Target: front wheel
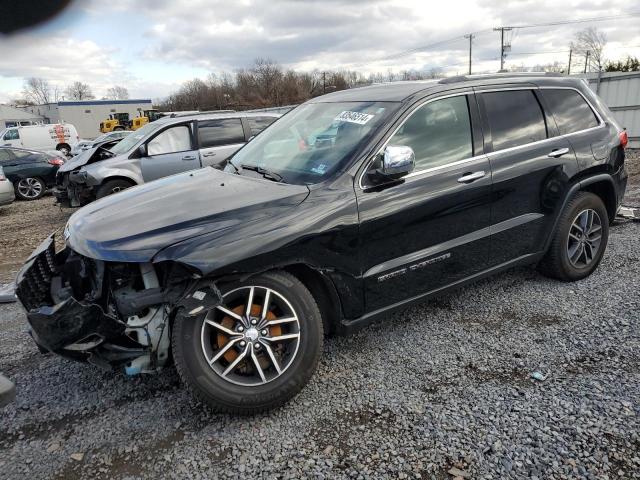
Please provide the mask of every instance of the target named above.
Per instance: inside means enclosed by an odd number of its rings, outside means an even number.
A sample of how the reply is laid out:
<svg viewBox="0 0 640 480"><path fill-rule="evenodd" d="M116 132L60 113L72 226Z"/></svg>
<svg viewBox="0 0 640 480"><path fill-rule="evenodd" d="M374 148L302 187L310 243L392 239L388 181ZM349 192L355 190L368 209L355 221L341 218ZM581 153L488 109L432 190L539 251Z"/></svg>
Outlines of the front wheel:
<svg viewBox="0 0 640 480"><path fill-rule="evenodd" d="M114 194L131 187L133 184L125 180L117 179L113 180L109 180L99 187L96 193L96 198L99 199L105 197L109 195Z"/></svg>
<svg viewBox="0 0 640 480"><path fill-rule="evenodd" d="M195 318L177 318L172 334L172 346L175 363L181 379L198 399L218 411L243 414L251 414L278 407L296 395L307 383L316 369L323 343L323 326L320 312L312 295L298 279L285 272L271 272L256 276L223 289L223 303L205 314Z"/></svg>
<svg viewBox="0 0 640 480"><path fill-rule="evenodd" d="M547 276L565 281L575 281L589 276L597 267L601 260L607 246L609 230L609 220L606 208L599 196L589 192L579 192L568 203L561 215L549 249L546 255L539 265L539 270Z"/></svg>

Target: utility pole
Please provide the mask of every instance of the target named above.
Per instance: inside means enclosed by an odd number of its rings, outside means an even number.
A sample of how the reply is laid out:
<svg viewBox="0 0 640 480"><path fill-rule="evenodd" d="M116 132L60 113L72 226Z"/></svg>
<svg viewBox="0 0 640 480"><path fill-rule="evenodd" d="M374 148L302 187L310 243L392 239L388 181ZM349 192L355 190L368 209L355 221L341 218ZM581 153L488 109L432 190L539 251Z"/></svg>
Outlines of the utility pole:
<svg viewBox="0 0 640 480"><path fill-rule="evenodd" d="M572 48L570 48L569 53L569 57L568 68L567 75L570 75L571 70L572 54Z"/></svg>
<svg viewBox="0 0 640 480"><path fill-rule="evenodd" d="M501 61L500 70L502 71L504 68L504 63L506 56L506 52L510 51L511 47L510 43L505 44L504 37L504 32L513 30L513 27L497 27L492 30L501 32Z"/></svg>
<svg viewBox="0 0 640 480"><path fill-rule="evenodd" d="M326 72L324 72L322 73L323 79L323 94L327 93L326 92Z"/></svg>
<svg viewBox="0 0 640 480"><path fill-rule="evenodd" d="M588 62L589 64L590 51L586 51L585 58L584 72L583 73L587 74Z"/></svg>
<svg viewBox="0 0 640 480"><path fill-rule="evenodd" d="M469 65L468 74L471 75L472 73L472 42L475 35L470 33L470 34L464 36L464 38L468 38L469 40Z"/></svg>

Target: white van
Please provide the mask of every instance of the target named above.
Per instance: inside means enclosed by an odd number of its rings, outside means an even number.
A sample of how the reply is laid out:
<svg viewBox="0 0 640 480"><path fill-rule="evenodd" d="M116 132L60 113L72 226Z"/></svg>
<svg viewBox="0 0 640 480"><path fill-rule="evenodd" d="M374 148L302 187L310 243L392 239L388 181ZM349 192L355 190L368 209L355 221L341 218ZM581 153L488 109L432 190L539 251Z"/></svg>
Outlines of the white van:
<svg viewBox="0 0 640 480"><path fill-rule="evenodd" d="M40 150L57 150L67 155L78 142L79 138L76 128L71 124L53 124L10 127L0 132L0 146L6 146Z"/></svg>

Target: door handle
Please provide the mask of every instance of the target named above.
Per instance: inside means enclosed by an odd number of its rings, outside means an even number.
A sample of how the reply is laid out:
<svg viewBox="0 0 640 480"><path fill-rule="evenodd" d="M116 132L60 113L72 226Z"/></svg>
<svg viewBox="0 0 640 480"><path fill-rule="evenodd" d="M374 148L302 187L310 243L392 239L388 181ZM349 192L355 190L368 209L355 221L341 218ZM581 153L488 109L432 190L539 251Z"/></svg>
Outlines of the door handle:
<svg viewBox="0 0 640 480"><path fill-rule="evenodd" d="M216 152L208 152L201 155L204 157L208 157L215 156L216 154Z"/></svg>
<svg viewBox="0 0 640 480"><path fill-rule="evenodd" d="M181 158L183 159L182 160L186 161L195 160L196 158L196 156L185 156Z"/></svg>
<svg viewBox="0 0 640 480"><path fill-rule="evenodd" d="M460 183L470 183L476 180L483 178L485 175L485 171L476 171L478 172L468 173L465 174L457 180Z"/></svg>
<svg viewBox="0 0 640 480"><path fill-rule="evenodd" d="M560 148L558 149L553 149L548 155L548 157L557 158L558 158L570 152L568 148Z"/></svg>

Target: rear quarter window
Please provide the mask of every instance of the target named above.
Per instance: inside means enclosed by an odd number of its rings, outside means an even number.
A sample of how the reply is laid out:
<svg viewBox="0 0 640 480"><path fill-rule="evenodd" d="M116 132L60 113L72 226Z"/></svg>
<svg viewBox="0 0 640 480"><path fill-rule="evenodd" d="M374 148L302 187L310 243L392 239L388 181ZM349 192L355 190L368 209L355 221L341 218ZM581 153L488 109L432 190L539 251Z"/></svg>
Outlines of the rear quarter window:
<svg viewBox="0 0 640 480"><path fill-rule="evenodd" d="M553 115L559 130L562 135L576 132L598 126L599 121L595 114L581 94L574 90L570 89L544 89L542 93L547 104Z"/></svg>
<svg viewBox="0 0 640 480"><path fill-rule="evenodd" d="M505 149L546 139L547 135L546 123L541 106L532 90L506 90L495 92L487 92L481 94L490 127L494 151Z"/></svg>
<svg viewBox="0 0 640 480"><path fill-rule="evenodd" d="M248 117L247 119L249 124L252 136L257 134L267 127L277 119L273 117Z"/></svg>

